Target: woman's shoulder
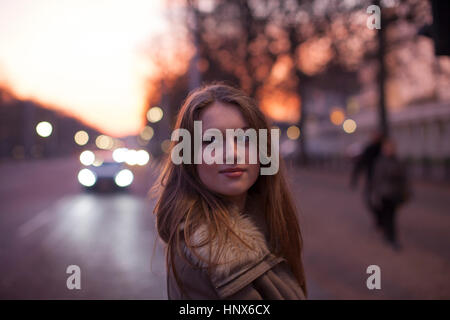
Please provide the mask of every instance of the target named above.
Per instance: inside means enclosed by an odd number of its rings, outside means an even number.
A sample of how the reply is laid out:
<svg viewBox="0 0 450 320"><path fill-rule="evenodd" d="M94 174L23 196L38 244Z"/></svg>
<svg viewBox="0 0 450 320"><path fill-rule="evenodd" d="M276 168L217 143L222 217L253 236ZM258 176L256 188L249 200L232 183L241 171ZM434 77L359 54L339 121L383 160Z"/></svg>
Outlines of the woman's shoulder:
<svg viewBox="0 0 450 320"><path fill-rule="evenodd" d="M284 259L275 257L270 251L266 240L266 236L252 217L248 215L237 215L231 219L231 225L232 230L241 240L234 236L229 236L224 242L220 243L218 239L214 238L207 241L209 236L209 226L205 223L199 224L193 232L189 240L189 246L187 246L185 240L182 241L182 247L183 255L188 259L178 259L183 264L176 267L197 269L199 273L208 274L210 281L216 290L219 296L223 298L225 295L229 295L249 283ZM210 253L213 253L214 263L212 267L208 269L208 262L210 258ZM185 226L181 224L181 230ZM202 247L198 245L205 243Z"/></svg>
<svg viewBox="0 0 450 320"><path fill-rule="evenodd" d="M210 253L214 253L212 257L216 266L213 270L212 275L216 277L225 277L238 270L240 270L247 265L259 261L266 256L270 252L267 244L265 235L250 216L241 214L230 218L230 226L232 230L224 241L220 241L217 236L210 239L209 230L209 224L200 222L194 230L189 240L189 247L183 240L183 250L194 264L199 267L208 268L207 262L210 258ZM237 235L233 237L232 233ZM181 229L185 226L182 224ZM193 247L196 249L189 249Z"/></svg>
<svg viewBox="0 0 450 320"><path fill-rule="evenodd" d="M209 243L196 249L196 255L183 243L184 254L188 258L189 263L181 259L177 259L178 263L177 268L182 269L183 277L188 287L191 294L198 298L213 299L304 299L302 290L295 280L285 259L275 255L270 251L264 234L252 216L246 215L241 215L234 218L231 225L234 232L246 242L248 246L236 239L229 239L220 249L218 243L214 239ZM208 225L201 224L194 230L190 244L202 243L208 235ZM213 250L219 250L220 254L217 260L217 266L209 270L206 263L209 252L219 252Z"/></svg>
<svg viewBox="0 0 450 320"><path fill-rule="evenodd" d="M250 282L246 283L245 280L241 282L244 286L238 290L232 287L225 291L226 287L221 290L220 295L226 299L237 300L302 300L306 299L306 295L301 286L297 282L290 269L287 263L284 259L279 260L276 258L270 257L266 260L272 261L266 269L266 271L262 272Z"/></svg>

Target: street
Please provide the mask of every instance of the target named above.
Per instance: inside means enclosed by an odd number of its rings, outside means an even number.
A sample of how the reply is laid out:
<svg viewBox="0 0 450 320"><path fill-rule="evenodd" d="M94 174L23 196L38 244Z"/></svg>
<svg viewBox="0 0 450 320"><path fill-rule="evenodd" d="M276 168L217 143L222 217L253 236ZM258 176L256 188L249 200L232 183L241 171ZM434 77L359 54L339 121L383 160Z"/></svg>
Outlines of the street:
<svg viewBox="0 0 450 320"><path fill-rule="evenodd" d="M19 299L167 299L163 246L156 237L155 222L152 212L154 201L147 198L146 194L157 173L151 166L138 168L135 172L136 179L128 193L95 194L83 192L76 179L79 163L75 156L57 159L1 164L0 171L2 181L0 185L0 298ZM372 224L371 218L363 204L360 190L350 190L346 173L313 169L289 168L289 176L300 213L300 219L305 245L304 257L310 299L435 299L450 298L450 240L450 192L449 187L420 183L414 185L414 197L399 213L398 224L403 251L396 252L386 245ZM366 285L367 276L366 270L369 265L378 265L381 269L381 290L369 290ZM65 284L69 275L65 271L72 264L81 268L81 290L69 290Z"/></svg>
<svg viewBox="0 0 450 320"><path fill-rule="evenodd" d="M23 299L166 299L164 252L155 238L155 228L150 205L143 197L152 181L146 169L135 171L136 183L128 193L91 194L82 192L76 178L79 167L78 158L65 158L38 162L3 165L0 170L2 178L1 190L0 219L1 248L0 255L0 298ZM66 274L66 270L69 265L78 265L81 270L81 290L67 290L66 281L70 274Z"/></svg>
<svg viewBox="0 0 450 320"><path fill-rule="evenodd" d="M399 240L404 248L398 253L385 243L381 235L377 233L371 217L367 211L362 200L361 190L351 191L347 174L317 170L309 172L294 170L291 175L298 205L301 213L300 217L305 243L305 267L311 290L309 298L331 299L448 299L450 295L450 250L450 211L450 191L449 186L438 186L421 183L413 184L414 197L398 213ZM381 270L381 290L369 290L366 285L366 281L369 276L366 272L368 265L378 265Z"/></svg>

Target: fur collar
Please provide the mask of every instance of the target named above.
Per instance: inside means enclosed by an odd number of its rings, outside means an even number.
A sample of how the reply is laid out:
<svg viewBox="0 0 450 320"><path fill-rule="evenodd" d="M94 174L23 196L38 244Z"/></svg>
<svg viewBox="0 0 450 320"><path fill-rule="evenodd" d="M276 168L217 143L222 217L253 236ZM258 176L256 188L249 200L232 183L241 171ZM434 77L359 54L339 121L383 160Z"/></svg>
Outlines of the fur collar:
<svg viewBox="0 0 450 320"><path fill-rule="evenodd" d="M214 278L223 278L228 276L234 272L240 270L246 266L256 263L264 258L269 252L264 234L257 226L253 219L248 215L244 214L240 214L232 218L232 227L234 232L251 247L251 249L246 246L239 240L232 236L228 242L226 242L219 257L217 259L218 264L213 270L213 274ZM200 243L208 237L206 224L199 226L195 231L192 237L191 241L194 245ZM206 267L206 262L199 259L194 255L185 246L185 253L198 267ZM209 245L205 245L196 249L196 253L203 259L208 262L209 254ZM213 239L210 244L212 252L217 252L218 246L217 240Z"/></svg>

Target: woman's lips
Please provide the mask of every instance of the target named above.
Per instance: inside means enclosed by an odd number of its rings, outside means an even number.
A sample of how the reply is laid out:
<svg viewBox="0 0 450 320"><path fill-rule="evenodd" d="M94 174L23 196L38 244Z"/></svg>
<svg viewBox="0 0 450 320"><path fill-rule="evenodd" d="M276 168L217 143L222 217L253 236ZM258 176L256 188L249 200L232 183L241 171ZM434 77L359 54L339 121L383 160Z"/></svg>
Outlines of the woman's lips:
<svg viewBox="0 0 450 320"><path fill-rule="evenodd" d="M247 170L240 168L230 168L228 169L227 169L219 171L219 173L225 175L226 177L233 178L237 178L241 176Z"/></svg>

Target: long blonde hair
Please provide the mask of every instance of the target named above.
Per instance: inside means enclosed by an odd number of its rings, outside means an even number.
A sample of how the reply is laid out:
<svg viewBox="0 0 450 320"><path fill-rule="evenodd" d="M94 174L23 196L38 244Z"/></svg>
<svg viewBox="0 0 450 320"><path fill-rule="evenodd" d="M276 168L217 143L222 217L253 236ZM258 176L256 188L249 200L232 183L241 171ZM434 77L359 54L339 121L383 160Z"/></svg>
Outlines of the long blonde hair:
<svg viewBox="0 0 450 320"><path fill-rule="evenodd" d="M160 237L167 244L166 253L166 266L172 270L178 285L183 291L183 287L175 269L174 256L176 252L181 253L180 244L182 239L195 256L195 248L204 245L214 238L221 248L230 234L239 238L232 230L230 220L230 204L218 194L207 189L200 179L193 164L185 164L175 165L170 158L170 151L176 143L172 142L165 164L158 180L149 192L159 197L153 212L157 219L157 229ZM248 191L248 197L257 197L263 205L266 222L268 228L271 252L276 255L284 257L287 261L298 283L306 293L306 285L302 257L303 242L294 203L285 179L283 162L280 158L280 170L274 175L260 175L255 183ZM178 114L175 127L187 129L193 136L194 128L194 121L199 119L200 111L215 102L232 104L238 107L251 128L257 129L266 129L270 135L270 130L266 118L257 106L256 102L240 90L221 83L214 83L202 87L190 93L184 102ZM201 244L191 245L190 237L201 222L206 222L209 229L207 242ZM212 268L215 263L214 257L220 254L212 252L208 264ZM269 135L267 150L271 150Z"/></svg>

